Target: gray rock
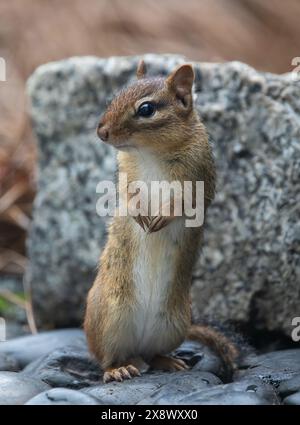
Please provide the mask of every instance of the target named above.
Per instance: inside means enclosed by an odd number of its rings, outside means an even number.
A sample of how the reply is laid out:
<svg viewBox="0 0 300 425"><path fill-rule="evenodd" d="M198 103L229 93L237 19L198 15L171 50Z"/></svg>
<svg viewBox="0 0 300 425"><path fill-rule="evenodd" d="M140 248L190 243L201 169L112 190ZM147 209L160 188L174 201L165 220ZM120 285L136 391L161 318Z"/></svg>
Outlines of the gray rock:
<svg viewBox="0 0 300 425"><path fill-rule="evenodd" d="M37 395L28 401L25 405L98 405L102 403L98 400L93 397L83 393L82 392L64 388L55 388L48 391L43 392Z"/></svg>
<svg viewBox="0 0 300 425"><path fill-rule="evenodd" d="M31 377L21 375L20 373L10 372L0 372L0 405L22 405L37 394L48 389L49 389L48 385L38 380Z"/></svg>
<svg viewBox="0 0 300 425"><path fill-rule="evenodd" d="M20 366L17 360L12 356L5 354L7 353L1 353L0 351L0 371L10 371L15 372L20 370Z"/></svg>
<svg viewBox="0 0 300 425"><path fill-rule="evenodd" d="M300 126L300 87L291 74L277 75L260 73L240 62L220 64L196 63L195 103L211 136L218 172L218 185L217 196L208 213L204 250L194 274L193 298L195 311L223 320L227 319L259 329L282 331L291 336L291 319L299 313L300 288L299 284L300 272L299 242L300 238L299 210L300 152L299 148ZM96 139L95 130L99 116L113 93L133 78L138 58L77 58L43 66L31 77L28 86L32 104L32 116L39 146L39 175L38 194L35 201L33 224L28 246L31 263L27 276L32 283L36 316L42 325L71 325L81 322L85 296L94 278L96 264L105 237L104 220L95 213L95 205L97 200L96 185L101 179L111 179L115 168L113 153ZM185 59L179 57L150 55L145 57L151 74L165 73Z"/></svg>
<svg viewBox="0 0 300 425"><path fill-rule="evenodd" d="M287 405L300 405L300 392L298 392L285 398L283 402Z"/></svg>
<svg viewBox="0 0 300 425"><path fill-rule="evenodd" d="M88 351L86 343L75 346L64 346L55 350L50 352L45 356L41 357L27 365L23 371L24 374L30 376L40 379L53 387L64 387L74 389L78 389L101 383L102 385L102 377L103 373L97 363L92 357ZM210 350L198 343L190 342L184 342L174 353L178 357L184 359L193 370L211 372L216 374L221 371L219 359ZM144 375L142 386L147 384L148 375L150 381L156 380L159 383L165 379L170 379L169 374L150 374ZM134 384L141 385L141 381L133 380ZM138 391L137 386L133 391ZM152 388L151 382L150 387Z"/></svg>
<svg viewBox="0 0 300 425"><path fill-rule="evenodd" d="M259 379L251 379L246 381L222 385L218 385L203 387L196 381L194 387L186 386L180 387L179 380L177 386L165 386L160 389L150 397L142 401L138 404L173 405L183 405L187 404L196 405L258 405L279 404L276 394L272 386L264 383Z"/></svg>
<svg viewBox="0 0 300 425"><path fill-rule="evenodd" d="M220 385L222 381L214 375L207 372L191 371L189 372L172 374L168 379L168 381L156 391L148 397L143 399L138 403L143 405L148 404L176 404L187 394L193 394L199 390Z"/></svg>
<svg viewBox="0 0 300 425"><path fill-rule="evenodd" d="M186 395L174 404L215 405L270 405L279 404L279 401L276 395L274 388L270 385L263 383L260 379L253 380L238 382L231 383L233 384L220 385ZM164 404L163 400L159 400L160 404Z"/></svg>
<svg viewBox="0 0 300 425"><path fill-rule="evenodd" d="M279 384L278 389L278 393L283 397L287 396L296 392L300 392L300 373L298 374L297 374L291 378L283 381Z"/></svg>
<svg viewBox="0 0 300 425"><path fill-rule="evenodd" d="M55 331L43 332L35 335L31 335L20 337L0 343L0 355L4 354L8 355L17 361L21 368L25 367L28 364L54 350L59 347L62 347L71 344L81 346L86 346L84 332L78 329L77 329L64 329Z"/></svg>
<svg viewBox="0 0 300 425"><path fill-rule="evenodd" d="M149 374L136 377L131 380L126 380L121 383L113 382L106 384L101 383L100 385L96 385L82 390L81 391L94 397L101 401L102 404L117 405L136 404L143 398L151 394L164 383L167 379L165 375L157 374Z"/></svg>
<svg viewBox="0 0 300 425"><path fill-rule="evenodd" d="M248 379L252 377L257 377L278 387L281 383L299 375L300 369L300 349L288 350L277 351L257 356L249 357L245 360L241 366L243 368L237 374L235 378L238 379Z"/></svg>
<svg viewBox="0 0 300 425"><path fill-rule="evenodd" d="M216 319L245 323L255 329L282 331L290 337L292 329L291 322L292 318L299 315L300 287L300 257L299 253L300 229L300 190L300 152L299 148L300 128L300 86L292 74L278 75L260 73L243 64L234 62L221 65L199 65L196 84L196 104L211 137L217 165L218 183L216 199L208 212L203 252L195 271L194 286L195 309L201 314L211 315Z"/></svg>
<svg viewBox="0 0 300 425"><path fill-rule="evenodd" d="M205 388L210 385L220 384L221 382L217 377L210 373L197 371L193 372L189 371L188 372L164 373L154 372L156 373L148 373L139 377L119 383L115 382L100 385L81 390L85 393L93 396L100 400L103 404L121 405L130 404L152 404L157 390L162 391L167 394L171 394L174 399L179 394L183 394L187 392L195 391L200 388Z"/></svg>
<svg viewBox="0 0 300 425"><path fill-rule="evenodd" d="M79 389L90 385L94 385L102 380L102 373L99 366L91 356L87 349L83 347L67 346L55 350L47 355L29 364L22 372L25 375L31 376L41 380L53 387L63 387L73 389Z"/></svg>

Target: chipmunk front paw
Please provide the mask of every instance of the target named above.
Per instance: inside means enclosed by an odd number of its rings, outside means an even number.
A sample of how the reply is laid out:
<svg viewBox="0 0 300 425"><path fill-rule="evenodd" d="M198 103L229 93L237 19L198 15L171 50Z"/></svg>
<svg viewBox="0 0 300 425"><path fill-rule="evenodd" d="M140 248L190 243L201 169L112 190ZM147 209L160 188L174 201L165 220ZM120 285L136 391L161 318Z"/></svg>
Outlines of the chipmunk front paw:
<svg viewBox="0 0 300 425"><path fill-rule="evenodd" d="M154 217L153 217L148 227L148 233L151 233L156 232L160 230L169 224L174 218L173 216L163 216L159 215Z"/></svg>
<svg viewBox="0 0 300 425"><path fill-rule="evenodd" d="M126 365L128 366L124 366L116 368L107 368L104 373L103 380L104 384L112 381L116 381L121 382L125 379L130 379L136 376L140 376L141 374L138 368L132 365Z"/></svg>
<svg viewBox="0 0 300 425"><path fill-rule="evenodd" d="M141 226L144 231L147 231L148 228L151 220L148 216L137 215L139 216L133 216L134 220Z"/></svg>

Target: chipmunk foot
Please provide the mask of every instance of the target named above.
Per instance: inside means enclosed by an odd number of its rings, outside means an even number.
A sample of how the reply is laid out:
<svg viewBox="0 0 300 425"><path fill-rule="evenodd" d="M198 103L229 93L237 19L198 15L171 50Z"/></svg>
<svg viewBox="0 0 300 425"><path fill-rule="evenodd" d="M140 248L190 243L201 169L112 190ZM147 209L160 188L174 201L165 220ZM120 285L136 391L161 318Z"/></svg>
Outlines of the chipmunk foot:
<svg viewBox="0 0 300 425"><path fill-rule="evenodd" d="M185 370L189 369L189 366L182 360L177 358L159 355L153 358L150 362L150 364L151 368L161 370L168 371L172 372Z"/></svg>
<svg viewBox="0 0 300 425"><path fill-rule="evenodd" d="M136 376L140 376L141 374L138 368L130 364L128 365L115 368L111 367L106 369L104 373L103 380L104 384L112 381L116 381L121 382L126 379L131 379Z"/></svg>

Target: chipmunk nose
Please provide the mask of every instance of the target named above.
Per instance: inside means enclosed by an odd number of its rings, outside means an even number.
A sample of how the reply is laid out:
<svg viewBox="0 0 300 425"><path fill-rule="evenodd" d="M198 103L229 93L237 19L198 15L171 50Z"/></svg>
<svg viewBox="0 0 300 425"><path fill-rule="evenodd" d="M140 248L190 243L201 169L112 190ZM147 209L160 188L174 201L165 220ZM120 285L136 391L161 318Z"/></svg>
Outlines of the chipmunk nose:
<svg viewBox="0 0 300 425"><path fill-rule="evenodd" d="M99 138L103 141L107 141L109 137L109 131L107 127L100 122L98 126L97 133Z"/></svg>

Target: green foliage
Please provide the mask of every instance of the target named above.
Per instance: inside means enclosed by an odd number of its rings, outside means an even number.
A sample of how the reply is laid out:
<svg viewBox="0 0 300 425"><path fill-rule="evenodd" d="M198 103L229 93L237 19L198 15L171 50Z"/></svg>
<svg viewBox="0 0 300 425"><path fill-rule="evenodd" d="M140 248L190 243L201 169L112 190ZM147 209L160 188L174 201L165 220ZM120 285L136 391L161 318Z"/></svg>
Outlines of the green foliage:
<svg viewBox="0 0 300 425"><path fill-rule="evenodd" d="M19 306L8 300L4 297L0 295L0 316L8 316L6 315L14 312L16 308L20 308ZM14 292L14 295L18 297L20 300L21 301L26 301L26 295L23 293L25 292Z"/></svg>
<svg viewBox="0 0 300 425"><path fill-rule="evenodd" d="M3 316L10 310L12 306L11 303L4 298L0 296L0 316L3 315Z"/></svg>

